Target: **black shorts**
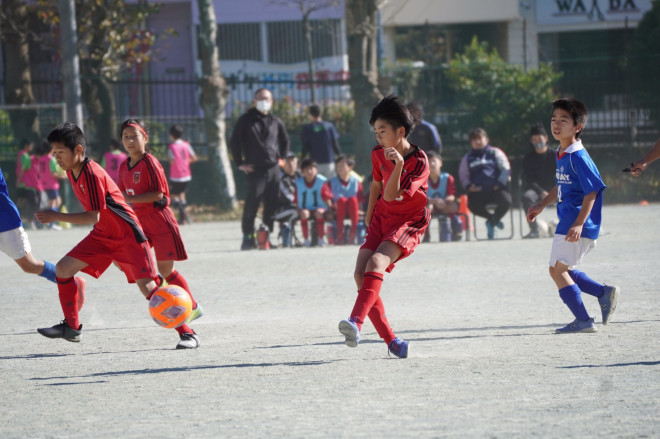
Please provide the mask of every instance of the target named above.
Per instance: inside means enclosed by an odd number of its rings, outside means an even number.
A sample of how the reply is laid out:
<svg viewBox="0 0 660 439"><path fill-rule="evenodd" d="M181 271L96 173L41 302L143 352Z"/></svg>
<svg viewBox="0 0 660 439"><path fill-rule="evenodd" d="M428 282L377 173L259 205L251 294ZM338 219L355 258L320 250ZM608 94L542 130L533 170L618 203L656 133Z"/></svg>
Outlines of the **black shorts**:
<svg viewBox="0 0 660 439"><path fill-rule="evenodd" d="M188 184L188 182L176 182L170 181L169 183L170 193L173 195L177 195L185 192Z"/></svg>

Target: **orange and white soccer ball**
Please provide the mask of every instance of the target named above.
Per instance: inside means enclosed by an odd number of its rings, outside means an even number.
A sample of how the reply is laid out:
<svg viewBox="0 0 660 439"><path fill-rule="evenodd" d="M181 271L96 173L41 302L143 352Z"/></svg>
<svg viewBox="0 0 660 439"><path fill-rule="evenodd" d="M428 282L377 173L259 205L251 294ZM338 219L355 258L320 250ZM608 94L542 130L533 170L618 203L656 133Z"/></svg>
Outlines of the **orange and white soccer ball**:
<svg viewBox="0 0 660 439"><path fill-rule="evenodd" d="M190 296L183 288L173 285L167 285L158 289L151 297L149 304L149 311L151 316L156 323L165 328L175 328L185 323L192 310L192 302Z"/></svg>

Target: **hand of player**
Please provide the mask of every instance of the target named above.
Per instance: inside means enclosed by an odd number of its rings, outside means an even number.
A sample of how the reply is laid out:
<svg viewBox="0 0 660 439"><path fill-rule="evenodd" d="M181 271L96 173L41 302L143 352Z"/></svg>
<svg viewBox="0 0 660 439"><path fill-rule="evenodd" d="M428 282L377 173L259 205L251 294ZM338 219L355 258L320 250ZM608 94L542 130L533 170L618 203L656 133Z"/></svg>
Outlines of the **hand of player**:
<svg viewBox="0 0 660 439"><path fill-rule="evenodd" d="M527 222L532 223L530 222L534 222L536 217L543 211L544 207L540 204L536 204L532 206L527 210Z"/></svg>
<svg viewBox="0 0 660 439"><path fill-rule="evenodd" d="M639 177L643 171L647 168L648 164L646 161L642 160L638 160L637 162L631 163L629 167L623 169L623 172L629 172L632 176L637 177Z"/></svg>
<svg viewBox="0 0 660 439"><path fill-rule="evenodd" d="M568 232L567 232L565 240L569 242L575 242L579 240L580 239L583 226L579 225L572 225Z"/></svg>
<svg viewBox="0 0 660 439"><path fill-rule="evenodd" d="M472 192L477 192L481 191L481 187L474 184L473 184L469 186L469 191Z"/></svg>
<svg viewBox="0 0 660 439"><path fill-rule="evenodd" d="M254 170L254 166L251 164L243 164L239 166L239 170L243 171L244 173L249 174L253 172Z"/></svg>
<svg viewBox="0 0 660 439"><path fill-rule="evenodd" d="M49 209L50 210L46 210L35 213L35 216L39 222L46 224L51 223L57 221L57 212L54 211Z"/></svg>
<svg viewBox="0 0 660 439"><path fill-rule="evenodd" d="M395 162L395 164L402 164L403 162L403 158L399 152L393 147L388 147L384 149L384 155L386 159L391 160Z"/></svg>

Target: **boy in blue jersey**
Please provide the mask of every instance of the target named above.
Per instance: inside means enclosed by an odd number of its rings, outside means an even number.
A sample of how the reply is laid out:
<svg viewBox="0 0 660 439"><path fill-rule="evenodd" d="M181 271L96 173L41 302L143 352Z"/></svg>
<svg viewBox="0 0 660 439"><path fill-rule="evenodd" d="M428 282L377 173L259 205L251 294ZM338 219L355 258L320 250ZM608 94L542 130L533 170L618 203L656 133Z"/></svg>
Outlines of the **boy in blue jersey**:
<svg viewBox="0 0 660 439"><path fill-rule="evenodd" d="M344 220L348 216L350 220L350 230L347 243L352 244L356 244L357 230L357 226L359 219L359 198L362 191L362 183L358 177L352 172L355 165L355 160L345 155L341 154L335 159L335 168L337 175L333 177L328 181L327 186L331 192L331 197L325 200L329 208L334 211L337 227L337 239L335 244L344 245L346 238L344 231Z"/></svg>
<svg viewBox="0 0 660 439"><path fill-rule="evenodd" d="M556 186L541 202L530 207L527 213L528 222L533 221L544 208L556 200L559 223L556 229L551 252L550 265L550 275L558 287L560 297L575 316L575 320L564 327L556 329L556 333L597 332L594 319L589 316L581 298L581 292L597 297L601 308L603 324L608 324L616 308L620 287L604 285L593 280L584 273L575 269L585 255L595 247L601 225L602 193L605 187L597 168L582 144L579 137L587 121L588 113L584 104L574 98L554 100L551 122L552 136L561 143L557 153Z"/></svg>
<svg viewBox="0 0 660 439"><path fill-rule="evenodd" d="M31 252L31 248L27 234L24 229L19 212L16 206L9 196L8 191L7 184L1 168L0 169L0 250L16 261L24 272L29 273L36 274L49 280L55 283L55 267L52 263L35 259ZM77 278L76 281L85 282L81 278Z"/></svg>
<svg viewBox="0 0 660 439"><path fill-rule="evenodd" d="M329 191L325 184L327 180L324 176L319 174L317 165L315 161L311 159L304 159L301 164L302 177L298 177L296 181L296 195L302 232L304 240L303 246L310 247L309 232L309 221L311 217L315 218L318 241L317 245L321 247L326 245L324 237L324 219L327 206L324 200L330 198Z"/></svg>

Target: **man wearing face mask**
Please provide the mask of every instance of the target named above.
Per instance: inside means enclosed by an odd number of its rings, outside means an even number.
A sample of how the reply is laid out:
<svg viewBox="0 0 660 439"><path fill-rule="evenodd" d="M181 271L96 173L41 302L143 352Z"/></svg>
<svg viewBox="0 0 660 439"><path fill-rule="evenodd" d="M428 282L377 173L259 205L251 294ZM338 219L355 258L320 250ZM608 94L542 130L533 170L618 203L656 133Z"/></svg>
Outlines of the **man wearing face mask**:
<svg viewBox="0 0 660 439"><path fill-rule="evenodd" d="M247 250L256 248L256 239L254 222L259 205L263 201L263 222L272 232L274 220L273 216L278 206L279 198L280 172L278 164L280 159L286 156L289 151L290 142L288 134L281 120L270 113L273 101L271 92L264 87L255 92L253 102L254 106L247 110L238 120L230 139L230 146L234 162L238 168L246 174L246 196L242 219L242 226L243 238L241 250Z"/></svg>
<svg viewBox="0 0 660 439"><path fill-rule="evenodd" d="M523 211L526 212L528 208L543 199L554 187L556 183L555 177L556 169L556 162L555 151L547 146L548 137L545 129L542 124L537 122L530 128L530 142L533 150L526 154L523 160L522 185L522 189L523 193L522 197ZM529 223L530 233L524 236L525 239L540 237L538 222Z"/></svg>

